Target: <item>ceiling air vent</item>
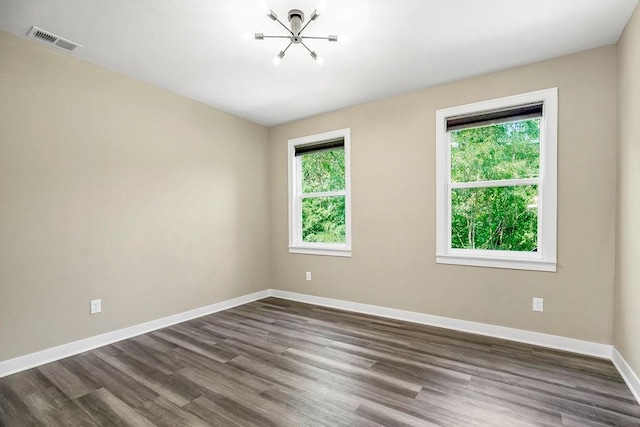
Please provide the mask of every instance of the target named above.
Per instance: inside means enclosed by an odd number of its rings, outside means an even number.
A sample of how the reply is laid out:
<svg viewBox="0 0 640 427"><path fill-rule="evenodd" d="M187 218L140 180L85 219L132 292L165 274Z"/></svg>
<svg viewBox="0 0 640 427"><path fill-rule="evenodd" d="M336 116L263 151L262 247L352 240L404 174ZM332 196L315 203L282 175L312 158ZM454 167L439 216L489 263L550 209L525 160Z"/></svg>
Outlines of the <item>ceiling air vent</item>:
<svg viewBox="0 0 640 427"><path fill-rule="evenodd" d="M34 26L29 33L29 37L30 37L65 50L72 52L77 48L82 47L82 45L63 38L44 30Z"/></svg>

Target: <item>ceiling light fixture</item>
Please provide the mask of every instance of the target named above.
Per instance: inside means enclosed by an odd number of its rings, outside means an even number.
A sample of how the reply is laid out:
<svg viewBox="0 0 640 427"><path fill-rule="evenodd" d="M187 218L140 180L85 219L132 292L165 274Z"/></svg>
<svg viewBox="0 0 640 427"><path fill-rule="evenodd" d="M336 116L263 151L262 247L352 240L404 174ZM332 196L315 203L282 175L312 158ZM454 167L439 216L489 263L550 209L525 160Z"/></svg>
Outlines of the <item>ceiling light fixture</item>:
<svg viewBox="0 0 640 427"><path fill-rule="evenodd" d="M279 38L288 39L290 42L285 49L281 51L273 60L274 64L278 65L284 57L286 52L292 44L300 44L304 46L318 65L324 65L324 60L313 51L304 43L304 39L316 39L327 40L330 42L338 42L338 35L330 35L326 37L304 36L301 35L308 25L320 16L319 10L314 10L308 22L303 27L304 19L304 13L298 9L293 9L288 12L288 18L291 28L286 26L270 8L266 13L269 18L283 26L290 34L279 36L269 36L262 33L254 33L255 40L263 40L269 38Z"/></svg>

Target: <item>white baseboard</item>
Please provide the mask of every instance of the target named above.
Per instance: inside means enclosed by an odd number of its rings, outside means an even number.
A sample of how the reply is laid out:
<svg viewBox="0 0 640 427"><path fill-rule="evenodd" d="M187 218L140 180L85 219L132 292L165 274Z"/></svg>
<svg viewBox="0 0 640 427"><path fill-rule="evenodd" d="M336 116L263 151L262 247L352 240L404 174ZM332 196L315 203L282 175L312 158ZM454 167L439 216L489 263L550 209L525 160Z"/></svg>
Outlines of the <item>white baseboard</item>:
<svg viewBox="0 0 640 427"><path fill-rule="evenodd" d="M634 372L626 361L622 356L617 350L618 349L613 348L612 357L611 359L613 363L630 389L635 398L640 405L640 379Z"/></svg>
<svg viewBox="0 0 640 427"><path fill-rule="evenodd" d="M404 321L493 337L602 358L611 360L629 387L635 398L640 402L640 380L617 350L610 345L517 329L385 307L272 289L261 291L163 318L88 338L0 362L0 378L35 367L159 329L271 296L284 299Z"/></svg>
<svg viewBox="0 0 640 427"><path fill-rule="evenodd" d="M84 339L0 362L0 378L28 369L81 353L119 341L189 320L231 308L270 296L271 292L269 289L246 295L218 303L129 327Z"/></svg>
<svg viewBox="0 0 640 427"><path fill-rule="evenodd" d="M272 289L271 296L301 302L393 319L465 332L529 344L607 359L611 359L612 353L612 346L608 345L553 335L488 324L462 320L409 311L316 296Z"/></svg>

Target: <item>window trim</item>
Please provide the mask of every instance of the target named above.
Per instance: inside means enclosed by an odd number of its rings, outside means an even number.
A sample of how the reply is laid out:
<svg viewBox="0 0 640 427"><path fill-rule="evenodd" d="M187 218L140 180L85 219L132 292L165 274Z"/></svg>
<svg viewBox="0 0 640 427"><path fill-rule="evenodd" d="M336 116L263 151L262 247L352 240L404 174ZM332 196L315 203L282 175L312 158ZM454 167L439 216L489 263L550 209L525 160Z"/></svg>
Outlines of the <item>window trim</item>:
<svg viewBox="0 0 640 427"><path fill-rule="evenodd" d="M443 109L436 111L436 263L499 268L555 272L557 267L557 139L558 87ZM534 253L530 252L459 249L451 249L451 169L450 134L446 128L447 119L457 116L470 115L522 105L534 102L543 102L543 112L540 124L540 176L534 179L538 186L538 251Z"/></svg>
<svg viewBox="0 0 640 427"><path fill-rule="evenodd" d="M288 140L288 193L289 253L347 257L351 257L351 197L350 162L350 128L337 130ZM300 161L296 160L295 151L296 147L315 144L325 141L340 138L344 138L345 178L345 187L344 191L345 201L345 244L302 242L301 216L302 208L301 179ZM338 193L342 196L342 191L332 191L326 193Z"/></svg>

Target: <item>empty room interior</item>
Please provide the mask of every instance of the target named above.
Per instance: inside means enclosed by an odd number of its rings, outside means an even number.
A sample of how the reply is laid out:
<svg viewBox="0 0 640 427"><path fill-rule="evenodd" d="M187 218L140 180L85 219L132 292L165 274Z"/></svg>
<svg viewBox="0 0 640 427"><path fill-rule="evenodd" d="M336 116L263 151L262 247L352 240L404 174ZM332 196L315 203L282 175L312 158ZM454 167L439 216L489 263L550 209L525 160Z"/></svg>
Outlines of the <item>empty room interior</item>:
<svg viewBox="0 0 640 427"><path fill-rule="evenodd" d="M0 426L153 426L640 426L640 7L637 0L396 0L152 1L0 0Z"/></svg>

